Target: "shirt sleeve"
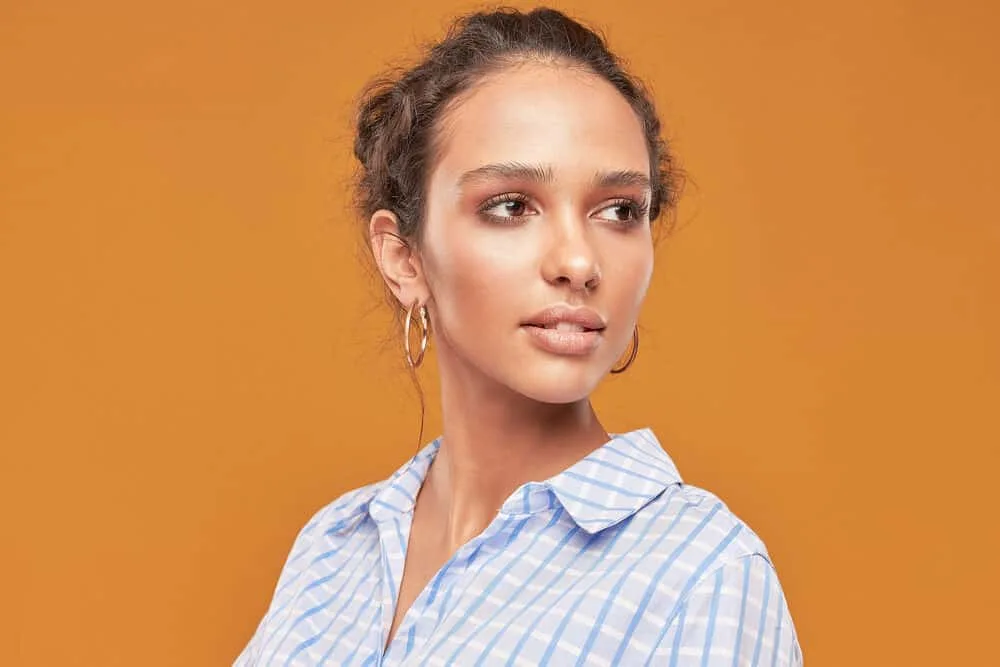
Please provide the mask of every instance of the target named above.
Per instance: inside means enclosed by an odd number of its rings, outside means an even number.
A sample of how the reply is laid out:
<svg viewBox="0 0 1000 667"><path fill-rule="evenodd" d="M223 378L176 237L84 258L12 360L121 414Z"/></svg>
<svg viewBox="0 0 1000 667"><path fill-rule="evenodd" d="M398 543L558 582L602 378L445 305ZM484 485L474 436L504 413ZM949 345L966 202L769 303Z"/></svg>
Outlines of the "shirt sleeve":
<svg viewBox="0 0 1000 667"><path fill-rule="evenodd" d="M267 612L258 624L253 635L233 663L233 667L256 667L260 661L260 651L267 636L272 615L277 606L292 594L291 585L298 574L299 570L295 565L311 550L313 541L313 531L317 524L317 515L312 518L300 531L296 537L279 575Z"/></svg>
<svg viewBox="0 0 1000 667"><path fill-rule="evenodd" d="M672 619L656 651L662 659L656 663L681 667L801 667L803 663L802 653L784 594L772 563L763 554L755 553L729 561L708 574L695 585Z"/></svg>

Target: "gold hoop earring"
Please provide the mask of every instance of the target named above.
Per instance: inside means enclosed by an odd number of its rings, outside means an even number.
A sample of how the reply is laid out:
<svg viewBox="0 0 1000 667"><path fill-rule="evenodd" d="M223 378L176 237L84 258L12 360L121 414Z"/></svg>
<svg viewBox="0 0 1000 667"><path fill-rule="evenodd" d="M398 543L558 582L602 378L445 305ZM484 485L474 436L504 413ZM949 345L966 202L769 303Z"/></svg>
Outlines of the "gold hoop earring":
<svg viewBox="0 0 1000 667"><path fill-rule="evenodd" d="M410 342L410 330L413 317L413 313L419 302L419 299L415 299L406 313L404 324L404 345L406 357L409 366L414 369L420 365L424 357L425 352L427 348L429 335L429 319L427 309L425 305L421 305L419 309L419 315L421 330L421 340L420 349L417 358L414 360L412 356Z"/></svg>
<svg viewBox="0 0 1000 667"><path fill-rule="evenodd" d="M618 374L624 372L633 362L637 354L639 343L638 331L636 326L633 331L632 342L632 347L627 360L624 365L618 368L613 368L609 371L613 374Z"/></svg>

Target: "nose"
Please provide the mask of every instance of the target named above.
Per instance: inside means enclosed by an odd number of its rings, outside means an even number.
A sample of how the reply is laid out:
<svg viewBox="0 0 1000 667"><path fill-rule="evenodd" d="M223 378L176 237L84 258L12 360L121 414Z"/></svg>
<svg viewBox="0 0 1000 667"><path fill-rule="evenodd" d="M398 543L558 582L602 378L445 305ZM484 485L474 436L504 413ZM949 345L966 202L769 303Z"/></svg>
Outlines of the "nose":
<svg viewBox="0 0 1000 667"><path fill-rule="evenodd" d="M595 289L601 282L601 271L598 252L590 233L585 224L567 215L564 219L550 219L551 232L542 267L542 273L545 280L556 286L567 286L573 291L586 291Z"/></svg>

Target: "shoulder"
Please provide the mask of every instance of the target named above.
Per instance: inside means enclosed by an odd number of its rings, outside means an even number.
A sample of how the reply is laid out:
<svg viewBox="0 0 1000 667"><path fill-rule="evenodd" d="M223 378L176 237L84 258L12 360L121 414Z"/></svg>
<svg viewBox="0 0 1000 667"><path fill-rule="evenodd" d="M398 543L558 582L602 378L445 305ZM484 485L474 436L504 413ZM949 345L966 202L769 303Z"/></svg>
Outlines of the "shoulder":
<svg viewBox="0 0 1000 667"><path fill-rule="evenodd" d="M364 525L366 517L376 518L370 514L370 508L389 507L412 500L429 463L439 445L439 440L434 440L403 464L387 478L348 490L313 513L298 534L288 560L293 561L317 543L327 544L330 539L348 538L355 533L358 527Z"/></svg>
<svg viewBox="0 0 1000 667"><path fill-rule="evenodd" d="M348 535L365 519L369 504L385 483L383 480L349 490L314 512L298 532L288 552L278 579L276 590L280 591L289 580L296 578L302 571L307 569L317 551L323 551L339 536Z"/></svg>
<svg viewBox="0 0 1000 667"><path fill-rule="evenodd" d="M669 542L679 542L688 547L698 545L697 551L709 551L703 555L712 562L719 563L754 555L759 556L770 563L770 556L763 540L742 517L736 514L722 498L707 489L682 482L671 485L640 512L649 518L651 532L665 531L674 537Z"/></svg>
<svg viewBox="0 0 1000 667"><path fill-rule="evenodd" d="M234 664L239 667L257 664L261 643L266 640L268 629L274 622L275 617L298 593L297 581L308 571L317 551L329 542L326 537L354 528L364 519L369 504L386 482L382 480L346 491L332 501L315 511L300 529L292 544L278 577L268 611L259 623L254 635Z"/></svg>
<svg viewBox="0 0 1000 667"><path fill-rule="evenodd" d="M721 568L742 570L742 566L748 559L761 562L766 568L773 568L768 550L760 536L716 494L703 488L680 482L671 485L638 512L626 529L633 536L627 540L630 548L642 555L638 569L645 584L643 593L657 599L668 610L676 611L678 607L698 585L711 578Z"/></svg>
<svg viewBox="0 0 1000 667"><path fill-rule="evenodd" d="M691 643L706 651L705 638L714 627L719 653L713 660L733 660L733 645L749 663L766 654L768 664L801 665L801 653L795 628L777 571L763 539L716 494L703 488L685 483L676 483L668 488L637 515L642 525L643 539L658 542L647 565L648 595L657 600L663 622L658 645L663 650ZM768 651L781 654L774 661ZM770 648L765 639L777 644Z"/></svg>
<svg viewBox="0 0 1000 667"><path fill-rule="evenodd" d="M664 574L657 582L657 591L665 602L666 623L657 650L698 650L703 657L704 664L757 663L801 667L802 652L789 604L774 564L762 538L716 494L700 487L684 484L676 486L669 498L665 492L662 502L674 507L673 516L682 515L676 548L663 554L667 562L675 557L684 566Z"/></svg>
<svg viewBox="0 0 1000 667"><path fill-rule="evenodd" d="M324 538L349 532L363 521L367 514L369 504L386 483L386 479L348 490L314 512L299 530L288 553L281 577L287 576L289 569L317 546L327 542Z"/></svg>
<svg viewBox="0 0 1000 667"><path fill-rule="evenodd" d="M387 482L385 479L351 489L343 493L327 504L316 510L301 529L297 539L313 539L318 535L339 533L347 531L361 521L365 517L370 503Z"/></svg>

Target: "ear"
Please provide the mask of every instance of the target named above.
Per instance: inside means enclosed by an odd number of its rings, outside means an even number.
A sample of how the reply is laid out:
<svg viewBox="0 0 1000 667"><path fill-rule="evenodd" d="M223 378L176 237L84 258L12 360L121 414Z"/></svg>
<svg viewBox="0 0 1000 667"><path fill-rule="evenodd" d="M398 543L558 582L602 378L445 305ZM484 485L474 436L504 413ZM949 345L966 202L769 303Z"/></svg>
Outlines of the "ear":
<svg viewBox="0 0 1000 667"><path fill-rule="evenodd" d="M428 291L419 255L400 235L398 218L393 212L381 208L372 215L369 226L369 238L374 257L381 274L392 292L406 309L417 299L422 303L427 302Z"/></svg>

